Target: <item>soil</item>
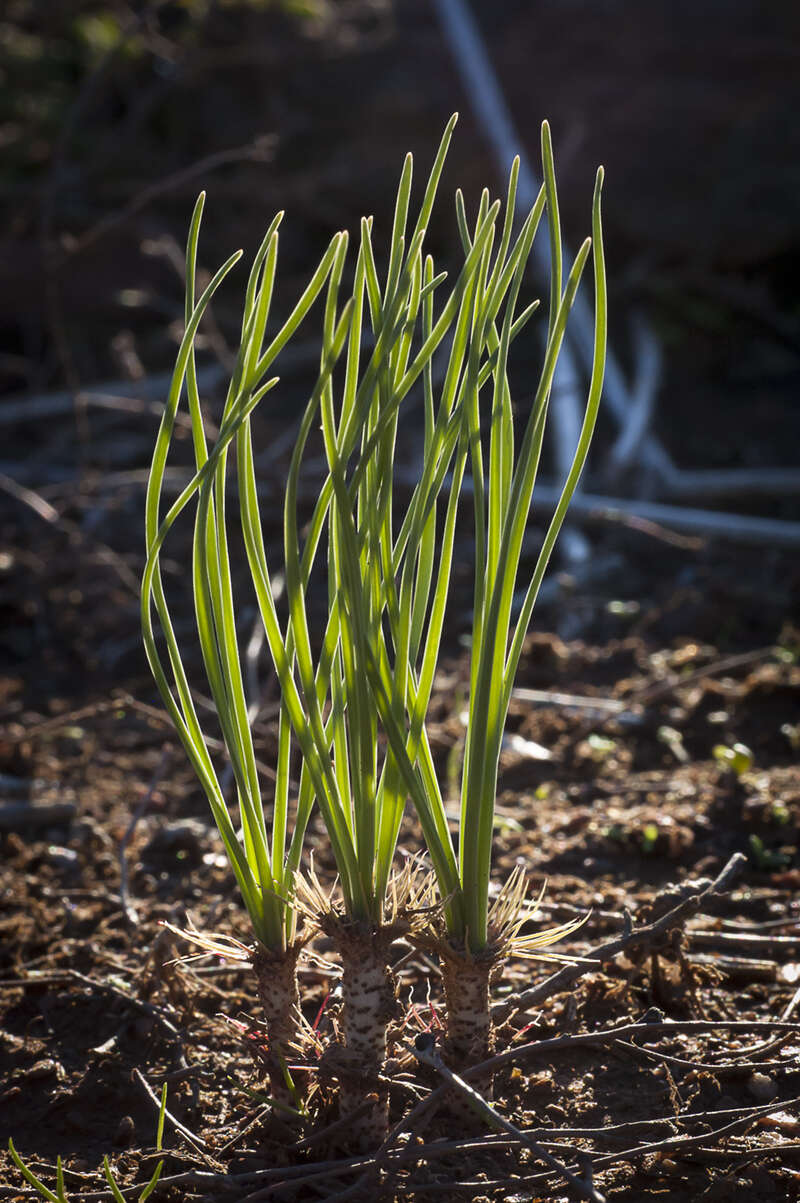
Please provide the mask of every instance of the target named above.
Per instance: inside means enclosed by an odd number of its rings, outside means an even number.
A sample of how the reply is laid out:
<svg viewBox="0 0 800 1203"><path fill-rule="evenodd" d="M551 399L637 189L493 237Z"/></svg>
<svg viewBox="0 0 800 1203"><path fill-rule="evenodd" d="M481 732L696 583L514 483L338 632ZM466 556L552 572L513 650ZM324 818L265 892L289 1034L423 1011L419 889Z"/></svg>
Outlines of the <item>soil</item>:
<svg viewBox="0 0 800 1203"><path fill-rule="evenodd" d="M52 1190L61 1156L69 1200L106 1199L103 1156L126 1192L153 1173L159 1090L168 1082L163 1179L154 1200L308 1199L341 1197L522 1200L567 1199L566 1187L514 1141L464 1134L440 1114L414 1132L426 1149L363 1182L364 1159L345 1164L332 1091L320 1082L316 1141L296 1149L297 1135L267 1118L254 980L245 968L210 955L199 959L163 923L225 933L249 944L247 922L205 800L160 704L141 651L137 591L142 564L143 488L157 419L143 386L138 409L77 406L5 426L18 487L0 494L0 1061L0 1133ZM524 864L536 889L547 882L536 925L588 916L558 951L580 957L663 908L669 887L716 875L735 851L748 859L732 890L711 900L653 955L615 958L499 1030L497 1052L556 1036L602 1031L657 1014L676 1025L648 1054L619 1041L521 1055L498 1073L494 1100L501 1113L568 1161L576 1148L617 1155L594 1178L609 1201L786 1200L800 1198L800 1029L764 1051L770 1033L714 1027L726 1020L777 1021L800 1002L800 570L795 556L777 549L692 539L615 522L591 527L592 554L605 569L586 586L568 578L538 606L519 672L521 695L513 700L498 792L494 883ZM82 137L61 147L50 177L50 234L65 249L154 178L255 134L243 115L253 88L277 140L278 176L245 156L215 177L205 261L230 250L229 208L239 213L237 239L250 246L279 203L301 219L284 244L289 292L333 227L351 225L357 204L383 212L401 152L444 123L457 86L423 5L348 5L327 27L237 8L217 11L195 42L148 25L146 35L174 38L178 76L151 77L152 96L131 100L142 59L126 60L86 101L87 140L99 148L95 180ZM553 124L566 140L566 193L605 140L629 186L609 217L622 313L646 301L671 353L659 431L684 466L787 465L798 426L796 301L782 294L797 240L791 172L776 175L764 224L744 235L750 183L712 196L698 232L676 192L653 245L658 172L633 172L651 129L671 131L667 84L682 72L699 81L706 58L689 55L663 4L644 58L631 4L610 5L616 72L592 74L603 27L592 5L574 4L578 33L557 42L561 6L543 4L537 31L558 43L537 86L543 96L578 54L587 68ZM25 191L40 166L16 159L7 234L16 249L0 308L9 392L75 388L128 370L130 384L168 366L182 290L168 259L201 176L121 219L80 255L80 272L42 266L40 230L25 209ZM714 25L712 117L689 133L701 173L708 130L727 130L731 163L738 138L770 161L759 129L783 130L797 85L782 49L796 10L773 3L754 51L745 19ZM431 742L455 812L468 669L469 527L463 528L447 640L430 713ZM397 947L401 1038L439 1028L440 990L428 959ZM257 423L258 446L269 448L267 548L279 547L282 488L302 365L280 408ZM337 973L322 937L299 962L304 1011L323 1045L335 1030ZM499 4L491 45L508 70L513 104L523 107L521 55L533 21L525 5ZM391 1107L397 1122L432 1080L397 1044ZM261 662L257 752L267 771L275 759L277 686ZM498 1002L554 971L546 962L514 960L493 990ZM182 532L166 567L181 626L190 615L184 585L190 532ZM368 121L325 109L326 87L346 100L358 77L371 101ZM224 361L235 318L233 295L218 306L206 350ZM6 1153L0 1151L0 1200L33 1197ZM323 884L334 883L331 853L317 819L308 839ZM746 47L757 60L742 94L720 85ZM481 148L455 159L469 186L492 173ZM658 69L663 87L647 90L635 116L623 97ZM791 499L739 503L735 508L791 517ZM737 775L714 750L742 743L751 751ZM610 102L598 123L584 124L604 80ZM698 1137L692 1146L636 1149L676 1134ZM128 173L118 161L118 121L128 132ZM416 852L420 834L409 817L401 843ZM208 145L202 120L224 101ZM246 637L256 616L249 598L240 615ZM735 1118L748 1121L721 1138L714 1131ZM398 455L413 472L411 436ZM680 1027L687 1020L708 1021L705 1032ZM601 429L597 463L612 436Z"/></svg>

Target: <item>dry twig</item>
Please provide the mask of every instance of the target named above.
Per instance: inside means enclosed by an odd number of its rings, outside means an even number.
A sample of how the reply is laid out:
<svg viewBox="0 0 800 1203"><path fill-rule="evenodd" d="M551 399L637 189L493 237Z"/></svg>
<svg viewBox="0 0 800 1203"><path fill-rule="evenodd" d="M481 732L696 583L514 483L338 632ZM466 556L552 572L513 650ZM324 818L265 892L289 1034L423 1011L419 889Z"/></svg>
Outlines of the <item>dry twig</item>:
<svg viewBox="0 0 800 1203"><path fill-rule="evenodd" d="M605 1203L605 1197L592 1185L591 1166L587 1164L584 1176L579 1176L551 1155L542 1145L502 1116L474 1089L445 1065L435 1045L433 1037L426 1033L417 1037L413 1051L419 1061L429 1066L466 1100L469 1106L493 1129L502 1131L514 1137L528 1148L553 1171L565 1180L575 1195L592 1203ZM576 1157L580 1158L579 1150L571 1150Z"/></svg>
<svg viewBox="0 0 800 1203"><path fill-rule="evenodd" d="M747 862L743 854L737 853L732 856L715 880L702 879L695 884L695 890L656 921L625 932L619 937L593 950L591 961L583 961L567 965L540 983L523 992L511 996L493 1007L492 1014L495 1022L502 1022L514 1014L526 1011L557 993L568 989L587 972L625 952L649 947L659 942L667 932L682 924L692 915L698 912L709 897L724 892L740 874Z"/></svg>

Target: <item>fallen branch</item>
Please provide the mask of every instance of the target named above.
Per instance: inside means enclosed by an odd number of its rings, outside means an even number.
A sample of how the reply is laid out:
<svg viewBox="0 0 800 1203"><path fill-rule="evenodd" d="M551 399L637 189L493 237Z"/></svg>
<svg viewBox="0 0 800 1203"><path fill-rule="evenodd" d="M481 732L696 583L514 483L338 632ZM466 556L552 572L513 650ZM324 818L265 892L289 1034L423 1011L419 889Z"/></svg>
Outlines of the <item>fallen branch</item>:
<svg viewBox="0 0 800 1203"><path fill-rule="evenodd" d="M71 822L77 812L76 804L70 802L43 804L27 802L14 802L0 805L0 831L16 831L29 827L53 826Z"/></svg>
<svg viewBox="0 0 800 1203"><path fill-rule="evenodd" d="M676 498L685 497L741 497L746 495L763 496L789 496L800 492L800 472L795 468L767 467L759 469L727 469L675 470L675 475L668 483L668 494Z"/></svg>
<svg viewBox="0 0 800 1203"><path fill-rule="evenodd" d="M21 485L6 475L0 474L0 491L5 492L27 506L43 520L79 542L86 545L97 554L99 560L107 564L115 570L120 580L137 599L139 595L139 580L122 557L111 548L103 543L88 538L85 531L76 523L63 517L43 498L36 492Z"/></svg>
<svg viewBox="0 0 800 1203"><path fill-rule="evenodd" d="M739 543L793 547L800 546L800 523L791 521L700 509L649 501L607 497L576 492L571 503L570 514L573 519L582 517L589 520L618 521L621 516L635 516L671 529L705 536L726 538ZM558 490L551 486L537 485L536 499L545 504L555 504L558 499Z"/></svg>
<svg viewBox="0 0 800 1203"><path fill-rule="evenodd" d="M134 381L117 380L74 391L69 389L38 395L9 397L0 409L0 425L10 425L59 416L72 414L77 396L88 406L125 410L144 410L160 416L163 412L164 402L172 380L172 372L154 374ZM213 364L198 369L198 386L201 391L211 391L223 381L224 371L221 365Z"/></svg>
<svg viewBox="0 0 800 1203"><path fill-rule="evenodd" d="M530 208L534 203L539 187L477 25L468 5L461 0L436 0L440 23L462 79L465 92L490 145L500 171L506 174L515 155L520 157L517 198L521 208ZM641 320L634 346L639 359L634 372L635 386L630 388L612 348L607 349L604 396L618 425L630 433L622 442L623 455L641 448L643 464L663 478L677 472L669 456L653 435L644 433L660 377L657 355L653 354L654 337ZM592 363L593 326L588 303L579 292L573 306L573 327L567 332L561 358L565 368L562 379L554 381L554 403L558 401L557 434L566 441L577 421L575 390L579 374L578 361L586 371ZM543 240L536 240L533 249L541 273L549 274L549 251Z"/></svg>
<svg viewBox="0 0 800 1203"><path fill-rule="evenodd" d="M702 536L723 538L739 543L780 547L800 547L800 522L708 510L636 499L610 497L577 491L570 502L570 521L622 522L633 527L635 518L645 524L656 524L664 535L664 528ZM558 486L537 481L533 502L555 507L561 495ZM398 471L395 478L410 483L417 479L411 475ZM471 480L465 479L461 487L465 495L471 491ZM449 488L450 480L446 479L442 488Z"/></svg>
<svg viewBox="0 0 800 1203"><path fill-rule="evenodd" d="M775 1031L791 1033L800 1031L800 1023L789 1023L781 1020L771 1021L692 1021L683 1022L661 1021L651 1022L641 1021L610 1029L533 1041L507 1050L465 1070L462 1076L467 1080L499 1069L508 1064L517 1065L539 1056L586 1046L616 1044L623 1036L646 1035L651 1038L657 1034L690 1034L717 1033L721 1031ZM720 1064L707 1065L686 1061L685 1066L692 1069L710 1069L716 1071L726 1067ZM736 1069L764 1069L763 1063L756 1066L737 1063ZM645 1049L637 1045L631 1045L639 1052L661 1056L656 1050ZM780 1063L782 1069L788 1063Z"/></svg>
<svg viewBox="0 0 800 1203"><path fill-rule="evenodd" d="M587 972L625 952L657 943L668 932L699 911L707 899L728 889L743 870L747 862L743 854L737 853L732 856L715 880L702 879L696 883L694 891L654 922L626 931L619 937L592 951L592 960L567 965L540 983L523 992L513 995L492 1007L493 1022L498 1023L517 1013L526 1011L555 994L568 989Z"/></svg>
<svg viewBox="0 0 800 1203"><path fill-rule="evenodd" d="M505 177L510 170L516 156L519 161L516 200L518 213L525 213L534 206L542 183L536 177L515 126L478 28L467 6L459 0L437 0L436 4L442 29L464 84L464 90L491 146L497 166ZM582 404L579 400L583 372L591 373L594 351L594 324L582 296L577 294L573 306L576 323L591 324L590 354L581 366L569 331L564 339L553 379L551 407L556 463L564 475L569 471L580 433ZM579 532L567 528L562 539L562 549L568 561L578 566L589 559L589 544ZM551 267L549 246L542 237L533 242L532 259L537 280L549 280ZM606 364L613 354L609 349L606 354Z"/></svg>
<svg viewBox="0 0 800 1203"><path fill-rule="evenodd" d="M628 705L647 705L673 693L677 689L682 689L704 679L724 673L729 673L735 670L765 661L775 654L775 646L769 646L721 658L683 676L673 672L668 680L644 687L626 699Z"/></svg>
<svg viewBox="0 0 800 1203"><path fill-rule="evenodd" d="M706 1146L710 1143L744 1130L753 1122L754 1113L749 1113L714 1130L694 1136L681 1136L669 1137L647 1144L639 1145L614 1153L600 1155L593 1163L593 1168L602 1168L619 1161L639 1159L650 1154L666 1154ZM762 1115L777 1109L776 1103L765 1105ZM781 1105L783 1109L800 1104L800 1099L796 1099ZM777 1154L784 1145L775 1145L774 1150ZM730 1150L731 1155L738 1151ZM788 1144L784 1147L792 1147Z"/></svg>
<svg viewBox="0 0 800 1203"><path fill-rule="evenodd" d="M190 1144L198 1155L208 1164L214 1166L216 1162L204 1151L208 1149L207 1142L184 1125L168 1109L164 1108L164 1114L173 1126ZM140 1071L134 1067L132 1076L140 1083L158 1111L161 1111L161 1101Z"/></svg>

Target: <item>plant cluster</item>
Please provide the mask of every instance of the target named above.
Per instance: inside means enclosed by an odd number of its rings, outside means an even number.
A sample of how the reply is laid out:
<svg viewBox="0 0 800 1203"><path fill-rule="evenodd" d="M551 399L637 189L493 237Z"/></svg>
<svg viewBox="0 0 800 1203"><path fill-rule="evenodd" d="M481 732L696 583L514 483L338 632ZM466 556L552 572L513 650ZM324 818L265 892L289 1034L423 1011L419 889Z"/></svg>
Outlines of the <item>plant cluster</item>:
<svg viewBox="0 0 800 1203"><path fill-rule="evenodd" d="M517 162L511 169L505 205L484 193L472 221L459 191L455 208L464 258L454 280L436 269L424 242L456 117L448 123L415 217L411 212L412 158L407 156L399 182L386 271L381 275L373 250L372 219L362 219L351 274L346 276L348 234L335 234L299 300L278 330L270 325L282 213L273 219L249 272L237 359L215 438L207 439L195 365L196 336L203 314L240 252L224 263L198 298L196 264L203 195L195 208L187 245L185 331L156 444L146 500L147 561L141 590L145 650L159 689L210 804L254 932L252 962L267 1025L271 1095L283 1109L299 1108L299 1093L286 1066L301 1033L296 964L303 942L316 925L332 936L341 958L344 1001L342 1041L328 1060L345 1115L371 1096L376 1106L360 1127L363 1143L376 1142L386 1127L386 1036L397 1006L388 950L400 933L439 956L446 1000L445 1054L455 1066L486 1055L492 1044L488 988L510 950L534 955L570 928L524 935L526 878L517 872L490 906L493 819L500 750L512 687L541 581L587 456L600 400L606 340L606 300L600 212L601 168L593 195L592 232L565 273L549 128L542 126L543 187L530 213L516 221ZM593 367L580 443L532 572L519 584L524 536L541 454L554 373L572 303L591 254L596 319ZM469 480L475 555L468 714L457 841L451 831L425 724L446 620L457 523ZM303 412L288 470L283 515L283 561L288 612L282 617L264 539L251 419L256 408L279 381L272 369L319 299L322 317L318 376ZM230 541L234 525L243 539L250 575L281 697L274 794L265 799L256 761L237 628ZM160 555L177 519L190 505L195 519L191 573L197 633L208 683L236 785L235 806L228 803L201 723L162 581ZM508 369L510 352L538 305L519 305L533 241L545 217L551 248L550 294L540 375L527 412L515 419ZM162 513L163 483L179 405L185 395L191 420L196 471L174 504ZM331 902L302 858L307 824L315 805L323 818L338 872L338 901ZM396 478L398 420L412 398L421 404L421 471L410 489ZM396 872L399 831L409 799L421 826L435 885L422 879L413 862ZM301 514L300 486L304 465L321 443L326 473L310 516ZM327 622L315 629L308 600L318 579L327 583ZM291 773L300 753L299 783L293 790ZM231 947L209 938L204 946L224 951Z"/></svg>

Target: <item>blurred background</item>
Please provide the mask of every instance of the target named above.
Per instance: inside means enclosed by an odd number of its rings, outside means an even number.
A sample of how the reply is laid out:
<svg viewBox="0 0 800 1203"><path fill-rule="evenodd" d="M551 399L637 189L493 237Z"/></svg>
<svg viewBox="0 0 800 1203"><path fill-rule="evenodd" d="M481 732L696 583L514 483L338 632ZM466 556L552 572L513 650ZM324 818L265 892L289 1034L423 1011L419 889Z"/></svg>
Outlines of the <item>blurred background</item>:
<svg viewBox="0 0 800 1203"><path fill-rule="evenodd" d="M183 320L183 242L196 193L208 192L199 256L210 272L237 246L252 253L275 210L284 208L276 307L290 304L334 229L355 229L362 213L375 213L378 242L386 233L403 153L414 150L420 178L452 110L461 112L430 238L439 265L459 259L451 197L458 183L473 206L483 185L504 190L498 152L477 111L481 83L458 58L443 4L430 0L114 0L5 0L0 17L0 468L3 484L2 643L16 663L37 662L39 684L57 687L75 668L116 667L139 652L134 588L140 571L143 482ZM649 0L473 0L470 11L521 148L537 169L540 122L551 120L566 239L574 249L589 229L592 179L598 162L606 166L604 205L611 306L610 340L624 379L636 382L643 345L652 355L641 423L678 470L768 469L756 487L668 487L641 454L641 432L621 469L609 474L609 456L621 429L604 410L585 488L594 495L657 499L788 522L797 517L800 356L800 9L794 0ZM747 575L759 624L776 636L798 578L793 556L771 550L769 538L721 544L707 533L648 541L636 516L620 528L601 514L589 536L594 552L613 552L609 596L647 596L649 572L695 584L703 564L724 595ZM241 279L224 288L201 338L210 396L229 363L239 320ZM263 420L267 441L285 435L298 396L290 382ZM564 633L587 630L599 610L594 603ZM730 636L746 640L747 619Z"/></svg>

